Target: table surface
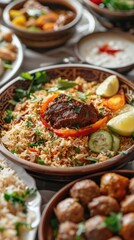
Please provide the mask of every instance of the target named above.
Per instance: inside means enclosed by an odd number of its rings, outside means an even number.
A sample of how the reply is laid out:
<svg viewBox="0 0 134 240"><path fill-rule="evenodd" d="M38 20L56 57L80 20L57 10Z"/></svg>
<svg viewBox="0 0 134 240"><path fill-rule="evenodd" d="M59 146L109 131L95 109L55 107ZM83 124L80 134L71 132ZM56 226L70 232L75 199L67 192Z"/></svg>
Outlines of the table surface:
<svg viewBox="0 0 134 240"><path fill-rule="evenodd" d="M23 71L28 71L40 67L42 63L48 64L47 63L49 62L57 59L58 62L57 54L58 55L60 59L62 55L63 58L73 55L74 57L74 46L78 39L84 35L85 35L91 32L91 30L92 26L88 27L90 16L88 17L87 11L84 11L84 15L80 23L79 29L77 29L76 33L72 39L65 45L61 47L54 49L50 51L42 50L36 50L30 49L25 46L24 47L24 60L22 65L17 75ZM65 183L62 183L50 182L38 179L34 179L36 180L37 187L40 192L42 196L42 207L50 199L53 194L52 190L53 191L58 191L61 187L65 185ZM96 25L95 26L95 31L106 31L98 22L95 18ZM124 166L123 169L129 169L134 170L134 161L133 161ZM125 76L132 81L134 81L134 70L125 75Z"/></svg>

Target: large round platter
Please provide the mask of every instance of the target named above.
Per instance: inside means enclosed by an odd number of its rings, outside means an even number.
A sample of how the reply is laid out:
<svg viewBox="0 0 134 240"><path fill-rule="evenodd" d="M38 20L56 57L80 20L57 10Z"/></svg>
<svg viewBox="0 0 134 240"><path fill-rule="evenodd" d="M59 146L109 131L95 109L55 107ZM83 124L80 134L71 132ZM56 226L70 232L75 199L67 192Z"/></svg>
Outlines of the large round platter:
<svg viewBox="0 0 134 240"><path fill-rule="evenodd" d="M54 216L54 210L58 203L63 200L69 196L69 191L75 183L85 179L90 179L94 181L98 184L100 183L100 179L103 174L107 172L101 172L99 173L90 175L72 182L68 184L55 194L52 198L49 203L44 210L40 224L39 231L39 240L52 240L53 232L51 225L51 222ZM118 170L114 171L110 171L126 177L130 179L133 178L134 174L134 171L128 170Z"/></svg>
<svg viewBox="0 0 134 240"><path fill-rule="evenodd" d="M65 181L69 181L83 175L86 175L104 170L118 167L123 164L125 164L133 159L134 150L134 146L131 146L124 155L123 153L111 158L104 162L92 164L86 166L72 167L53 167L37 164L21 159L6 149L4 145L1 145L1 149L2 153L8 157L12 161L22 166L31 172L38 177L43 178L50 180ZM124 83L130 87L130 89L134 90L134 84L121 75L109 70L104 69L102 68L79 64L71 64L65 65L57 65L45 68L37 69L30 72L33 73L40 71L45 70L49 78L52 79L59 77L66 79L70 79L70 80L74 79L78 76L82 77L88 81L101 81L112 74L116 74L121 82ZM20 80L19 76L6 85L2 88L1 101L2 103L1 112L2 116L4 112L8 107L8 101L13 97L15 88L19 87L26 88L29 82ZM3 122L1 121L0 125L2 128Z"/></svg>
<svg viewBox="0 0 134 240"><path fill-rule="evenodd" d="M23 59L23 48L21 43L17 36L14 33L13 35L13 39L12 43L18 48L17 58L16 59L13 63L12 65L12 69L10 69L6 71L5 72L2 76L0 80L0 86L1 86L10 80L18 71L22 63ZM11 31L11 30L2 25L0 25L0 29L4 32L6 33L7 32Z"/></svg>

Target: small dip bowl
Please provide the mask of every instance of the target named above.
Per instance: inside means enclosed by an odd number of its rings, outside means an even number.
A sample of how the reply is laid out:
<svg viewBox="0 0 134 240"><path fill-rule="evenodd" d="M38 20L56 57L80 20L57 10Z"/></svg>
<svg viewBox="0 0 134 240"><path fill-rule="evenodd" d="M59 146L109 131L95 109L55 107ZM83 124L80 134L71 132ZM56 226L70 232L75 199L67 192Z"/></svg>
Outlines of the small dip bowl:
<svg viewBox="0 0 134 240"><path fill-rule="evenodd" d="M78 43L76 44L75 51L78 58L83 62L84 62L98 66L100 66L120 72L127 72L133 69L134 67L134 59L133 55L134 51L134 37L131 35L125 33L119 32L119 33L109 31L111 32L98 32L87 35L80 39Z"/></svg>

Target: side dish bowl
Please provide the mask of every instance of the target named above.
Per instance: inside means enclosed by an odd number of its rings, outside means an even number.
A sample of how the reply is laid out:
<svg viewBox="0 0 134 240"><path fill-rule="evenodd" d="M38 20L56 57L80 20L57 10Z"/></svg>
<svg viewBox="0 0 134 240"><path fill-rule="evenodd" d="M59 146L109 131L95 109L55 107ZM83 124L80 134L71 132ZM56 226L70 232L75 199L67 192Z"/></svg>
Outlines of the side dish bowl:
<svg viewBox="0 0 134 240"><path fill-rule="evenodd" d="M80 176L95 172L99 172L99 171L117 167L124 164L133 159L134 149L134 145L131 146L127 151L123 151L119 154L114 157L112 157L106 161L94 164L90 164L85 166L65 167L57 167L47 166L31 162L18 157L17 154L14 154L7 150L5 146L1 143L1 149L2 153L8 157L13 162L17 163L36 175L36 176L51 180L64 181L69 181ZM86 79L87 82L95 81L99 82L104 80L104 79L112 74L116 75L121 83L126 84L133 92L134 88L134 84L121 75L109 70L104 69L102 68L79 64L71 64L65 65L57 65L49 67L38 69L31 71L31 75L40 71L45 71L49 79L53 79L61 77L63 79L67 79L72 80L79 76L82 78ZM30 83L28 80L24 81L19 77L14 79L9 83L2 88L1 101L2 102L1 115L3 115L9 105L9 100L13 99L15 89L18 88L27 89ZM4 123L2 119L0 125L2 129Z"/></svg>
<svg viewBox="0 0 134 240"><path fill-rule="evenodd" d="M134 10L118 11L120 10L113 10L106 8L102 8L98 5L89 0L83 0L86 6L89 10L93 12L93 13L98 19L106 28L111 29L115 27L129 30L129 28L133 28L134 20Z"/></svg>
<svg viewBox="0 0 134 240"><path fill-rule="evenodd" d="M39 240L52 240L53 238L54 231L52 227L52 226L57 229L57 223L59 224L58 220L55 224L55 215L54 213L56 209L57 204L66 198L69 198L69 194L70 190L74 185L82 180L88 179L93 181L99 185L100 184L100 180L103 174L104 175L105 173L109 173L109 171L107 172L103 172L95 174L81 178L68 184L56 193L52 198L46 207L43 212L41 221L39 229ZM110 173L115 173L128 178L130 179L133 178L134 174L134 171L126 170L113 170L115 171L110 171ZM88 210L87 208L86 212L86 214ZM103 209L104 211L104 207L103 205ZM84 193L83 191L82 195ZM64 207L66 207L65 204ZM67 234L66 232L65 234ZM96 237L95 239L97 239Z"/></svg>
<svg viewBox="0 0 134 240"><path fill-rule="evenodd" d="M13 10L18 10L22 8L23 6L27 1L23 0L18 0L20 1L16 1L8 5L5 9L3 13L3 17L5 22L21 39L23 43L30 47L35 48L51 48L56 47L63 44L74 34L76 25L77 25L81 18L82 14L82 8L81 4L75 1L76 0L71 1L63 0L65 1L57 0L42 0L36 1L43 5L55 9L66 9L74 13L74 17L72 21L67 24L56 30L42 31L28 31L27 29L21 28L12 23L11 19L10 18L10 11Z"/></svg>

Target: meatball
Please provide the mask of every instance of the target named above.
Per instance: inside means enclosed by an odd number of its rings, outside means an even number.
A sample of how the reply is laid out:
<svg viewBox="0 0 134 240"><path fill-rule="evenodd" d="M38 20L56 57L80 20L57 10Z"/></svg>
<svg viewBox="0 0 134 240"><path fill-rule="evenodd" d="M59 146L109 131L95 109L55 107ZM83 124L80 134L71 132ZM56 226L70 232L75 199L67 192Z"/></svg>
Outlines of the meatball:
<svg viewBox="0 0 134 240"><path fill-rule="evenodd" d="M130 193L134 194L134 179L133 177L130 181L129 187Z"/></svg>
<svg viewBox="0 0 134 240"><path fill-rule="evenodd" d="M127 214L123 216L122 227L120 231L120 235L122 236L124 240L134 240L134 213L131 213Z"/></svg>
<svg viewBox="0 0 134 240"><path fill-rule="evenodd" d="M129 179L123 176L119 175L115 173L107 173L103 175L101 179L100 189L101 193L105 195L109 195L114 198L120 201L121 200L125 197L129 183Z"/></svg>
<svg viewBox="0 0 134 240"><path fill-rule="evenodd" d="M94 198L88 205L88 207L90 211L90 216L100 215L104 215L104 216L108 215L112 212L118 212L120 208L118 202L113 198L109 196L99 196L101 197Z"/></svg>
<svg viewBox="0 0 134 240"><path fill-rule="evenodd" d="M62 201L56 206L55 213L60 223L61 222L70 221L76 223L81 222L84 218L84 210L80 203L78 203L76 199L70 198L68 198Z"/></svg>
<svg viewBox="0 0 134 240"><path fill-rule="evenodd" d="M61 223L59 227L57 239L56 237L56 240L74 240L76 238L77 226L76 224L68 221L67 222Z"/></svg>
<svg viewBox="0 0 134 240"><path fill-rule="evenodd" d="M111 237L112 237L112 233L107 227L103 226L100 225L104 222L105 217L97 215L98 216L93 217L86 221L85 226L85 231L86 239L89 240L104 240L104 239L106 240Z"/></svg>
<svg viewBox="0 0 134 240"><path fill-rule="evenodd" d="M70 195L74 198L76 198L80 200L83 204L86 204L90 202L93 198L98 196L100 195L100 191L98 186L94 181L90 180L86 179L88 180L83 180L79 182L78 182L72 187L70 191Z"/></svg>
<svg viewBox="0 0 134 240"><path fill-rule="evenodd" d="M125 198L121 203L121 209L123 213L125 213L134 212L134 194L130 195L129 195L125 197Z"/></svg>
<svg viewBox="0 0 134 240"><path fill-rule="evenodd" d="M113 237L108 239L109 240L122 240L120 237L116 236Z"/></svg>

